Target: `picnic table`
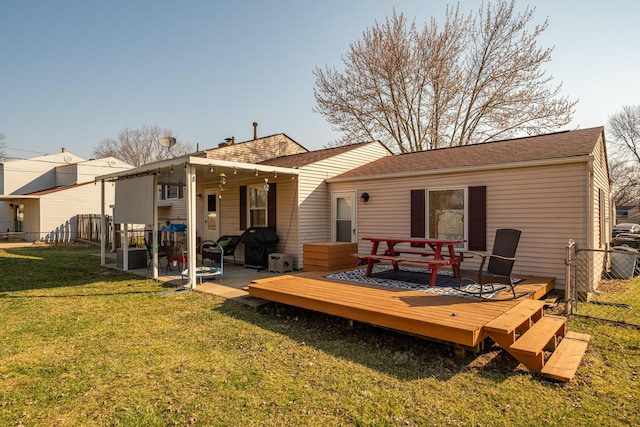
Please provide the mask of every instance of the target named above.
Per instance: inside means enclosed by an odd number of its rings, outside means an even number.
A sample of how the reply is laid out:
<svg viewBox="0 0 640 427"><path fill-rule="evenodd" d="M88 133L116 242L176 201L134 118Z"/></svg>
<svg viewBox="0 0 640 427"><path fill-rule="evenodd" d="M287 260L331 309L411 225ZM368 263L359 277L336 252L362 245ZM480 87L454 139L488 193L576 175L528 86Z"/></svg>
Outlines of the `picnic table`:
<svg viewBox="0 0 640 427"><path fill-rule="evenodd" d="M436 285L437 272L440 268L451 265L455 276L460 277L459 267L460 257L455 251L455 247L466 241L462 239L442 239L403 237L366 237L362 238L372 243L370 254L354 254L358 259L367 261L366 277L370 277L375 263L381 261L391 262L395 271L399 270L399 263L424 264L431 270L428 286ZM409 249L395 247L402 242L410 245ZM381 243L387 245L382 252L378 253Z"/></svg>

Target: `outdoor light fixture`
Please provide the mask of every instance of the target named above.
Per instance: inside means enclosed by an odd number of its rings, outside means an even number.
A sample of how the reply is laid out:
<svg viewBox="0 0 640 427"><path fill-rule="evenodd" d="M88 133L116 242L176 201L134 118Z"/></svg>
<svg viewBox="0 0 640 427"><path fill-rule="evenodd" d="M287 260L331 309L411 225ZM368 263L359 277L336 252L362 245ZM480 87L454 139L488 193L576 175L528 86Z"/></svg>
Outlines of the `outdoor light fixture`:
<svg viewBox="0 0 640 427"><path fill-rule="evenodd" d="M366 203L369 199L370 197L368 193L367 192L363 192L360 197L361 201L365 202Z"/></svg>
<svg viewBox="0 0 640 427"><path fill-rule="evenodd" d="M209 171L211 173L215 172L214 171L214 167L211 165L210 164Z"/></svg>

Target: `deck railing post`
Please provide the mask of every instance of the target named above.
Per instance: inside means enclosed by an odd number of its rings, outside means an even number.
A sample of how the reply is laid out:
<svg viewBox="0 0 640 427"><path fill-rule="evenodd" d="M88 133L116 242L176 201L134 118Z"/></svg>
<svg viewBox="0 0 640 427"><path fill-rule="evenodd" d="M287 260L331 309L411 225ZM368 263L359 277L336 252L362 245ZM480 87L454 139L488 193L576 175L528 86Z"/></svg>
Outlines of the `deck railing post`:
<svg viewBox="0 0 640 427"><path fill-rule="evenodd" d="M573 281L574 273L574 265L575 243L571 238L566 246L565 257L565 315L571 314L572 310L572 305L574 298L574 285Z"/></svg>

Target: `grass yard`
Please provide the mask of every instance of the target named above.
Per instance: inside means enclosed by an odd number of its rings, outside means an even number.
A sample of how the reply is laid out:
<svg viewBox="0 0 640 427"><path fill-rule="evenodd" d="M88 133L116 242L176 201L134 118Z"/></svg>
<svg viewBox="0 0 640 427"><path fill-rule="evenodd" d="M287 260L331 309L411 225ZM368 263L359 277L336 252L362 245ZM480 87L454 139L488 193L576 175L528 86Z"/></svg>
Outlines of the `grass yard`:
<svg viewBox="0 0 640 427"><path fill-rule="evenodd" d="M543 425L639 425L640 330L581 318L569 322L569 329L592 334L592 342L574 380L566 385L550 382L527 372L496 346L460 361L453 358L449 347L357 323L352 329L345 320L284 306L268 305L259 310L194 292L172 292L153 281L123 274L99 265L98 249L78 246L32 247L0 250L0 425L7 426L148 426L183 425L258 426L330 426L447 425L460 426Z"/></svg>

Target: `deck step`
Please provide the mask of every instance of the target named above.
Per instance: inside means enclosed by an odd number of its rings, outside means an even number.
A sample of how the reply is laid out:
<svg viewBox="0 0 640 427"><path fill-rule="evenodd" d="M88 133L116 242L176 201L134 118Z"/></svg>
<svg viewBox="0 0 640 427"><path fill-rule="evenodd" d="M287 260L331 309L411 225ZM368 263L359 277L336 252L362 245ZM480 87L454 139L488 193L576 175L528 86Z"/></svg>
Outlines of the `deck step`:
<svg viewBox="0 0 640 427"><path fill-rule="evenodd" d="M531 318L540 317L545 303L544 301L531 299L525 299L518 304L485 325L484 329L490 333L511 334L525 322L529 321Z"/></svg>
<svg viewBox="0 0 640 427"><path fill-rule="evenodd" d="M529 355L536 355L543 351L549 343L553 344L552 349L555 349L555 336L564 336L564 327L566 319L562 317L552 316L544 316L511 345L510 350L520 352Z"/></svg>
<svg viewBox="0 0 640 427"><path fill-rule="evenodd" d="M568 331L554 352L541 370L541 374L545 377L560 381L567 382L571 380L575 374L587 348L591 337L587 334L584 334Z"/></svg>

